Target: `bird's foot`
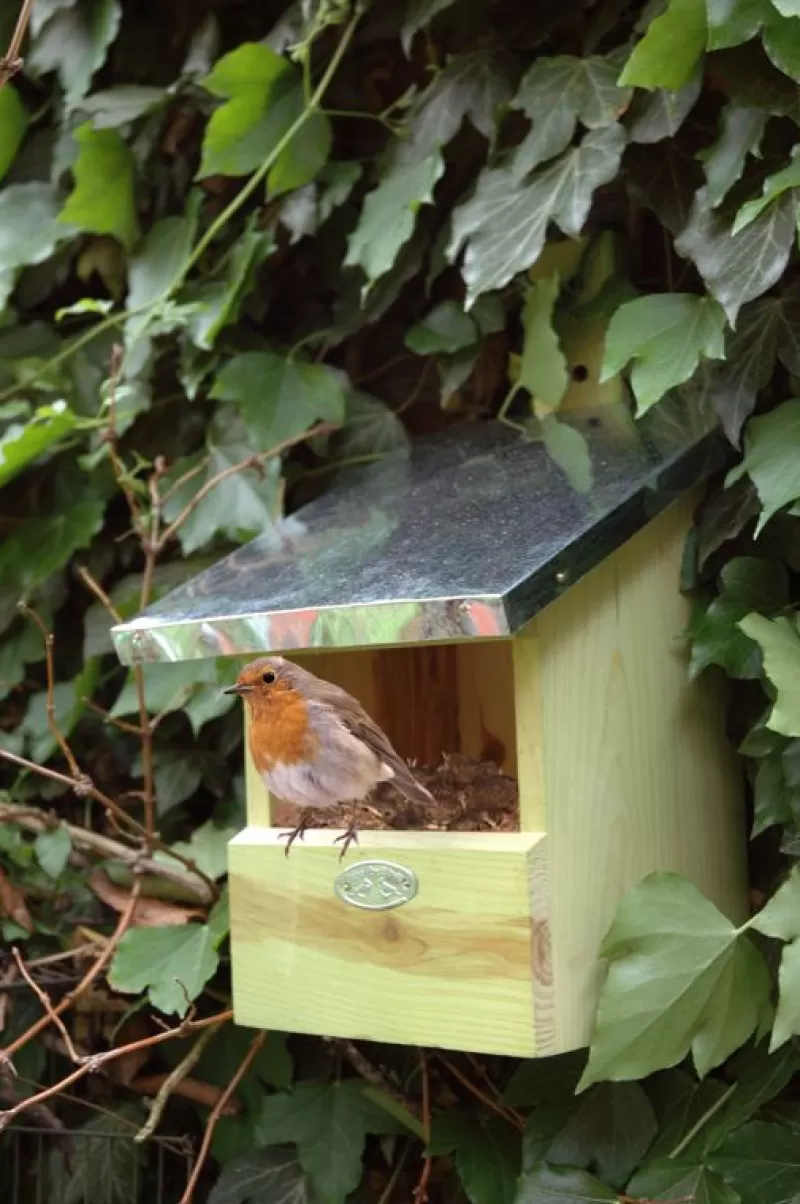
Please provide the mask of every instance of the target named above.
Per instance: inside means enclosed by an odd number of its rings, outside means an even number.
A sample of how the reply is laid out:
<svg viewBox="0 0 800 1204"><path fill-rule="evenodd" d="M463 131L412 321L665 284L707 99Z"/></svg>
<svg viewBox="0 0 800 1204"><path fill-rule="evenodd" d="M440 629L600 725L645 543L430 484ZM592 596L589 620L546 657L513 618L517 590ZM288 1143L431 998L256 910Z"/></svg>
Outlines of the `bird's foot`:
<svg viewBox="0 0 800 1204"><path fill-rule="evenodd" d="M278 839L287 839L285 851L285 856L288 858L291 846L296 839L304 840L305 831L309 824L309 820L307 816L303 815L298 825L293 830L278 833Z"/></svg>
<svg viewBox="0 0 800 1204"><path fill-rule="evenodd" d="M334 839L334 843L342 842L342 847L340 852L339 861L343 859L347 850L352 843L358 844L358 836L355 816L351 821L347 829L339 836Z"/></svg>

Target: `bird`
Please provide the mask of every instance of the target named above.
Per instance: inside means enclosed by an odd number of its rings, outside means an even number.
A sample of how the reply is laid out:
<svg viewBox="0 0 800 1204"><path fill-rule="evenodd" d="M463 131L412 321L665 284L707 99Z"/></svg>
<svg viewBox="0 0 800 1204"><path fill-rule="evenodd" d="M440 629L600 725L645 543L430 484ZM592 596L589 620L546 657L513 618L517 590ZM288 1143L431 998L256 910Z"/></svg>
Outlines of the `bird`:
<svg viewBox="0 0 800 1204"><path fill-rule="evenodd" d="M266 656L248 663L225 693L241 696L250 714L248 742L253 763L269 792L283 801L304 809L297 827L279 836L287 839L286 856L297 837L302 840L309 821L306 809L331 807L348 802L354 805L350 825L333 843L342 842L340 862L352 842L358 843L356 823L357 806L379 782L389 781L414 803L433 803L432 794L416 780L383 731L348 691L279 656Z"/></svg>

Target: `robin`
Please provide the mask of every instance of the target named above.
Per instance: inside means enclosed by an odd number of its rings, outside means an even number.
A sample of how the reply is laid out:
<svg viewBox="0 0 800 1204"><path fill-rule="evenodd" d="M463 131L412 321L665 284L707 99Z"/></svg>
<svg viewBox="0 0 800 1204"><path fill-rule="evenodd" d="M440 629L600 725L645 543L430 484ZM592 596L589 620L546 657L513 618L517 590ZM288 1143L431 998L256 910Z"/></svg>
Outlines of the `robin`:
<svg viewBox="0 0 800 1204"><path fill-rule="evenodd" d="M250 712L249 747L255 767L269 791L283 801L304 808L326 808L345 802L358 803L381 781L390 781L411 801L425 803L433 801L432 795L414 779L408 766L392 746L388 738L354 698L343 689L278 656L257 659L243 668L234 684L223 692L242 696ZM343 841L340 859L357 836L355 809L349 827L335 842ZM309 819L304 815L296 828L280 835L287 838L286 855L295 839L302 838Z"/></svg>

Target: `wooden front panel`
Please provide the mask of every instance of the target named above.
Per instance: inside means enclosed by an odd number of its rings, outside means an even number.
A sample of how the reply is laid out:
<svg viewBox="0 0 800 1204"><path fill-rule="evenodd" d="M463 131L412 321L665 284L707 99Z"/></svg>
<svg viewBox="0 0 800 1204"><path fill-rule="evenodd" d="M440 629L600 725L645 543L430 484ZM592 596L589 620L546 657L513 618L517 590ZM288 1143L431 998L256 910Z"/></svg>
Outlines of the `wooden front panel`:
<svg viewBox="0 0 800 1204"><path fill-rule="evenodd" d="M253 1027L522 1056L536 1052L536 1029L551 1033L549 932L543 838L529 834L363 832L359 844L340 864L333 831L308 833L305 847L296 845L287 859L274 830L248 828L230 843L229 860L234 1009L236 1022ZM334 879L351 864L370 858L390 860L414 871L420 884L416 898L392 910L368 912L341 901L334 893Z"/></svg>

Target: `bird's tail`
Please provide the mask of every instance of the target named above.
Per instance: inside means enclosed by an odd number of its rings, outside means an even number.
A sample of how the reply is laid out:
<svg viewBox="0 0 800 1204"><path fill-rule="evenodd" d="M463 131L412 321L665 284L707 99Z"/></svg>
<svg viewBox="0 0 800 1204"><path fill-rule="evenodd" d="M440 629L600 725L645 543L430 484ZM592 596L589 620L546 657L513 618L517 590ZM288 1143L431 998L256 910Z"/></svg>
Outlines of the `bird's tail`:
<svg viewBox="0 0 800 1204"><path fill-rule="evenodd" d="M420 783L416 780L406 762L398 757L397 762L393 762L392 767L394 771L392 782L410 801L422 804L430 803L435 801L433 795Z"/></svg>

